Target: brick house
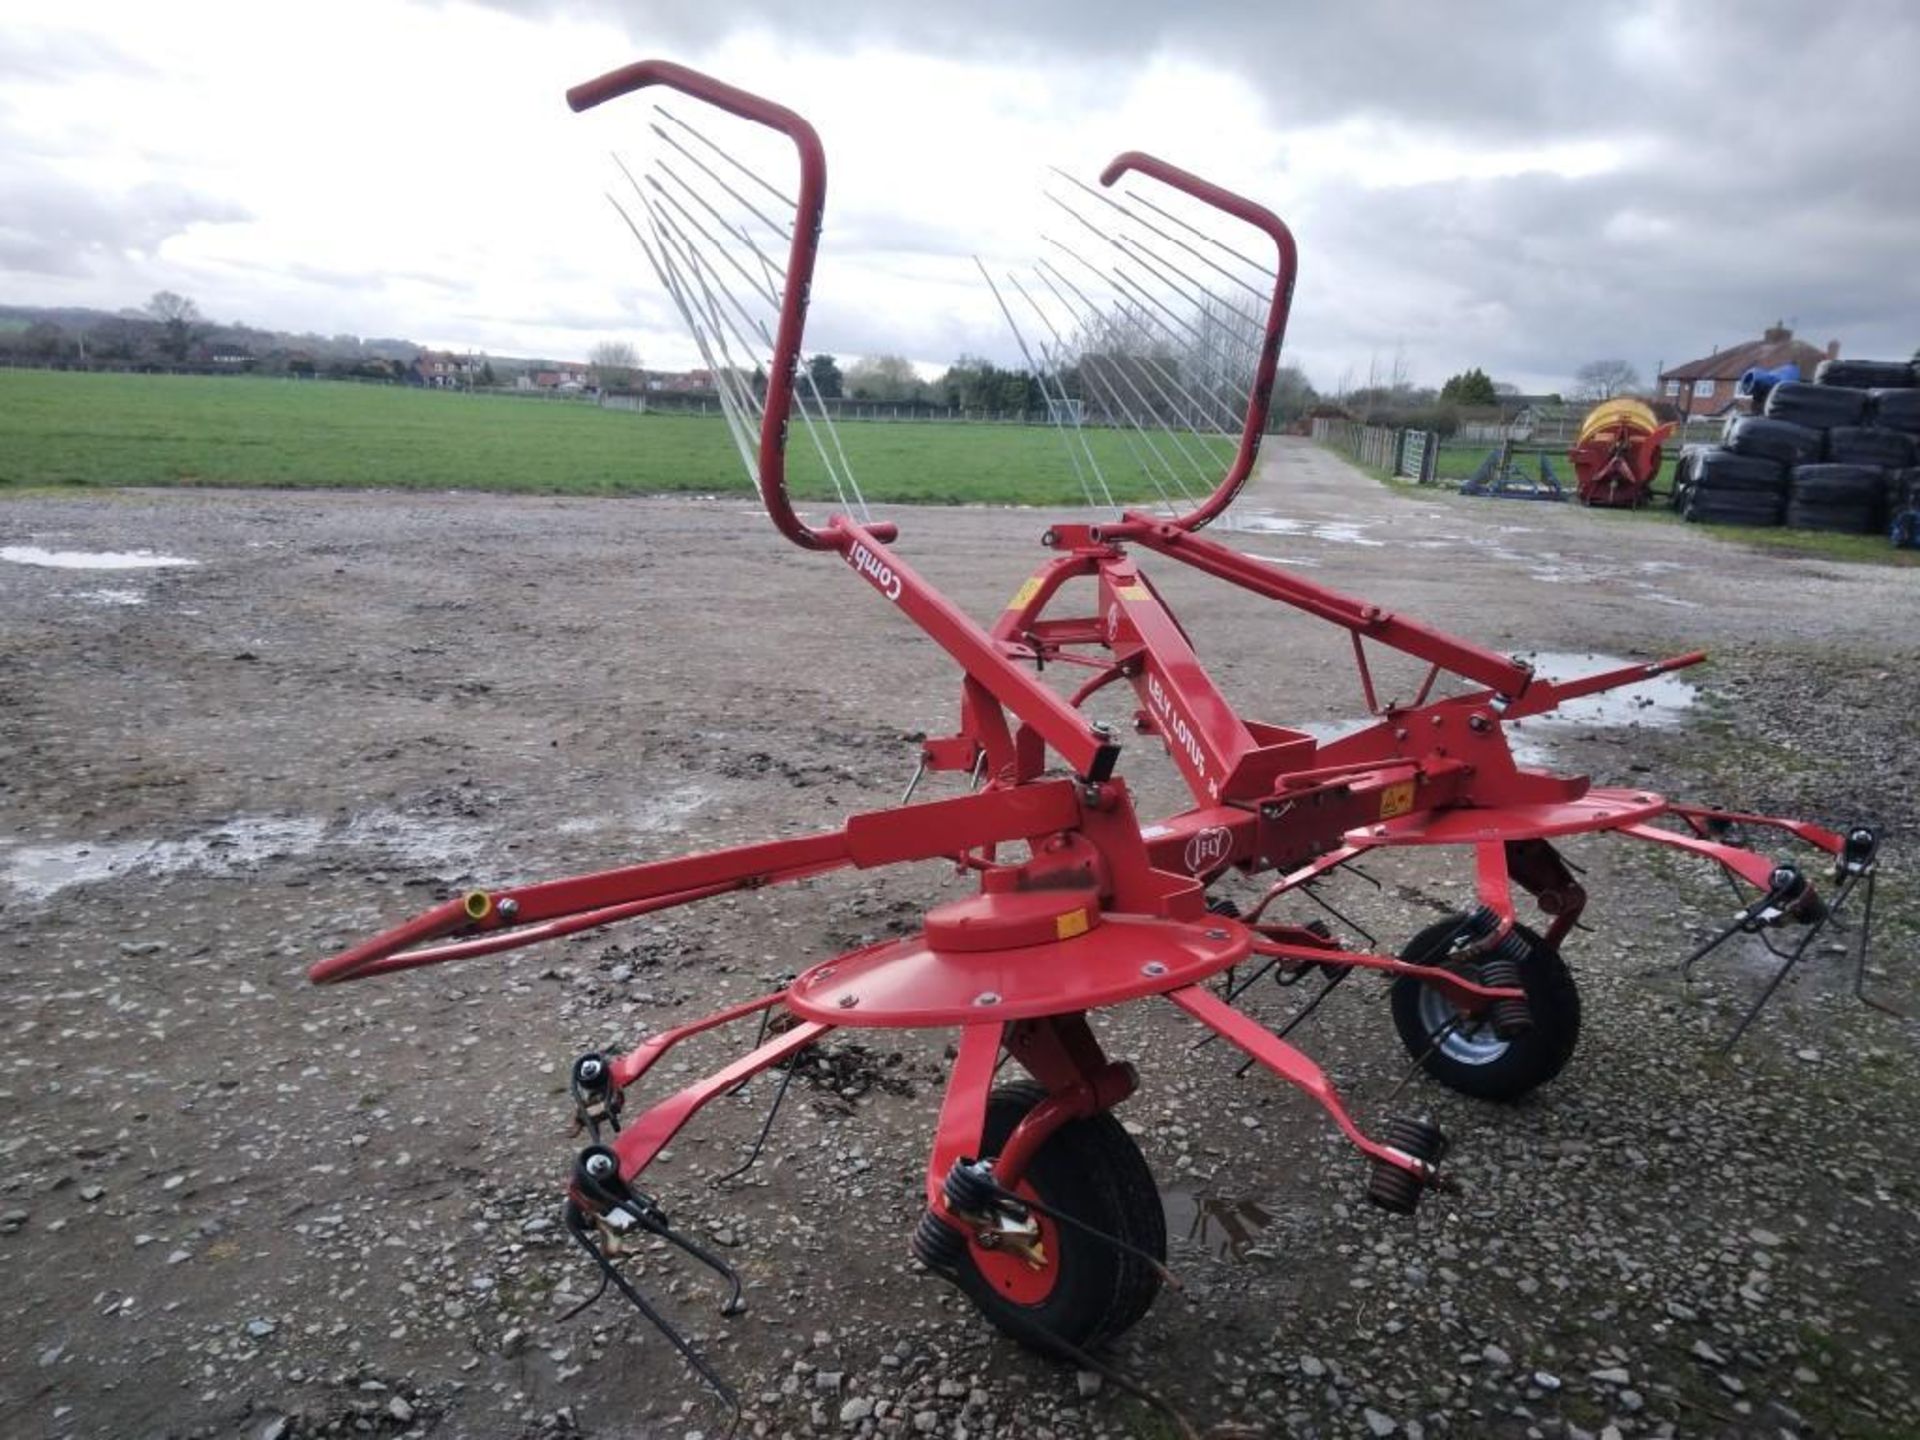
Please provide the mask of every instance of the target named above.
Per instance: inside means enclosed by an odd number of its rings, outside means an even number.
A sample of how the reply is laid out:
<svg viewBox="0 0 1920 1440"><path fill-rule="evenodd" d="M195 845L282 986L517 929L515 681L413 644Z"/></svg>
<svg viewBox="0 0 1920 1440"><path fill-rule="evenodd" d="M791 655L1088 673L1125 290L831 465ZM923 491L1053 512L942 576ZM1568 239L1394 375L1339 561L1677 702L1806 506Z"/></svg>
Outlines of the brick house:
<svg viewBox="0 0 1920 1440"><path fill-rule="evenodd" d="M563 363L550 368L542 368L523 376L519 388L549 391L575 391L588 388L592 377L585 367Z"/></svg>
<svg viewBox="0 0 1920 1440"><path fill-rule="evenodd" d="M437 388L471 388L477 381L481 363L475 356L427 350L420 353L411 364L422 385Z"/></svg>
<svg viewBox="0 0 1920 1440"><path fill-rule="evenodd" d="M1778 322L1757 341L1749 341L1661 371L1655 399L1673 407L1683 416L1718 416L1735 407L1737 383L1744 372L1752 368L1772 368L1788 363L1798 364L1802 378L1810 380L1820 361L1839 356L1840 341L1832 341L1823 349L1795 338L1791 330Z"/></svg>

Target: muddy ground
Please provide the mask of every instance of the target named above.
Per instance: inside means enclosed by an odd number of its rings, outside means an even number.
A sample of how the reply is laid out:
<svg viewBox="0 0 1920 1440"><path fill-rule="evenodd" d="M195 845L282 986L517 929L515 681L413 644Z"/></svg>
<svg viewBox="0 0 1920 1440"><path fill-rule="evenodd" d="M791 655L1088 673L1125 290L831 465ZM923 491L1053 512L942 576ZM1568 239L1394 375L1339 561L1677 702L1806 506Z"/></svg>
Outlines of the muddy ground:
<svg viewBox="0 0 1920 1440"><path fill-rule="evenodd" d="M10 1436L352 1434L718 1436L727 1422L658 1337L611 1302L561 1324L592 1278L554 1222L572 1137L565 1066L581 1050L635 1041L862 940L903 931L959 884L940 866L839 878L717 902L510 957L320 992L303 983L309 961L458 890L810 829L899 799L917 732L953 728L948 663L840 566L780 544L744 503L179 491L15 498L0 504L0 547L171 555L196 565L107 571L0 562L0 994L6 998L0 1171L0 1431ZM1365 1122L1424 1109L1452 1135L1458 1188L1400 1220L1361 1204L1364 1168L1312 1105L1209 1048L1171 1007L1142 1003L1100 1018L1102 1036L1146 1081L1123 1112L1164 1186L1181 1279L1110 1357L1204 1428L1232 1424L1296 1435L1909 1435L1920 1432L1919 1026L1857 1006L1836 936L1726 1062L1714 1052L1771 962L1750 944L1682 987L1673 966L1730 908L1712 875L1620 840L1577 840L1593 927L1567 947L1586 999L1583 1044L1564 1076L1522 1106L1495 1109L1413 1081L1374 982L1348 985L1302 1033ZM1247 501L1235 544L1499 648L1649 657L1704 645L1715 653L1686 692L1520 736L1552 763L1617 783L1888 829L1874 988L1915 1007L1913 846L1920 831L1920 573L1765 554L1686 529L1550 506L1399 497L1313 448L1282 444ZM715 1105L649 1175L671 1213L721 1246L747 1278L750 1313L723 1322L708 1278L647 1255L644 1281L743 1391L746 1433L1069 1437L1176 1432L1142 1402L1001 1341L907 1255L947 1037L890 1033L835 1039L831 1064L798 1081L763 1158L742 1181L715 1188L759 1127L769 1082ZM1259 719L1329 725L1358 707L1342 636L1154 566L1226 689ZM904 553L976 615L992 615L1040 556L1036 513L938 510L902 514ZM1467 867L1426 856L1328 892L1387 947L1467 897ZM1164 756L1136 739L1121 764L1154 809L1178 804ZM1277 1024L1302 992L1261 988L1248 1006ZM686 1080L727 1050L716 1040L665 1069Z"/></svg>

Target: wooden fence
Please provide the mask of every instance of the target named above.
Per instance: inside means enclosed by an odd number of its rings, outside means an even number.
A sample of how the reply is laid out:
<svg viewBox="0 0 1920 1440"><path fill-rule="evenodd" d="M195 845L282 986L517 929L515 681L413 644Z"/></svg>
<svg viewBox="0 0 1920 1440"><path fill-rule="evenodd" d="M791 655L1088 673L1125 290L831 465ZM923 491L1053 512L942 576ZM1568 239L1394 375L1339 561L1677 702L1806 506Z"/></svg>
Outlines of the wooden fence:
<svg viewBox="0 0 1920 1440"><path fill-rule="evenodd" d="M1347 454L1363 465L1423 484L1433 482L1440 445L1438 435L1429 431L1363 425L1356 422L1320 417L1312 421L1311 438Z"/></svg>

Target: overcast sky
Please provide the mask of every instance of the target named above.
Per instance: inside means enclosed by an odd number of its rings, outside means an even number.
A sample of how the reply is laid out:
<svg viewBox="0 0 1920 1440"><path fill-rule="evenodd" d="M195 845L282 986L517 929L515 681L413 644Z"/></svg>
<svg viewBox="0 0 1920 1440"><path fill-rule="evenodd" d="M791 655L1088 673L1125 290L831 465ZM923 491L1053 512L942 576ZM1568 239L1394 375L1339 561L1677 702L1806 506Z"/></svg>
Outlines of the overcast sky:
<svg viewBox="0 0 1920 1440"><path fill-rule="evenodd" d="M1920 3L1486 4L972 0L930 20L918 4L755 0L241 3L0 0L0 302L123 307L170 287L219 320L576 359L602 338L629 338L655 367L694 363L634 245L606 203L609 149L645 117L635 101L576 118L561 101L566 86L643 55L676 59L769 94L812 118L829 152L831 194L808 349L897 353L937 366L965 351L1018 360L969 256L1017 262L1036 250L1042 168L1052 162L1090 178L1119 149L1145 148L1264 200L1295 228L1303 264L1287 355L1323 387L1394 359L1429 384L1471 364L1527 390L1564 388L1583 361L1624 356L1646 372L1752 336L1778 318L1855 356L1909 355L1920 338Z"/></svg>

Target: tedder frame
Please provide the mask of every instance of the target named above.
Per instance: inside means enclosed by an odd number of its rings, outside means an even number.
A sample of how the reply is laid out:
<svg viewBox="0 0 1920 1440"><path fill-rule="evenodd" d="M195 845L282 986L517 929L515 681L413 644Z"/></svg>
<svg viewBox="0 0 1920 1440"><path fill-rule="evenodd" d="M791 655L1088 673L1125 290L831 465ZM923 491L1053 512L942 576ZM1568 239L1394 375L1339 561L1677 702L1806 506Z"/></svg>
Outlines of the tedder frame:
<svg viewBox="0 0 1920 1440"><path fill-rule="evenodd" d="M570 91L580 111L648 86L666 87L791 140L798 166L785 259L766 263L770 359L747 455L773 526L798 547L833 554L952 658L963 674L956 731L920 743L919 766L971 777L963 794L862 813L819 832L544 882L473 890L313 966L314 982L344 981L501 952L733 892L912 862L948 861L978 875L978 893L929 909L918 931L823 960L781 988L651 1035L626 1054L579 1056L571 1071L576 1111L595 1141L576 1157L565 1210L569 1230L602 1271L729 1401L734 1392L613 1262L634 1235L669 1239L740 1285L720 1259L672 1225L639 1180L699 1109L839 1031L881 1027L957 1030L958 1041L927 1164L914 1254L965 1289L995 1324L1036 1347L1079 1358L1142 1315L1164 1277L1165 1228L1144 1158L1110 1113L1140 1082L1132 1064L1110 1057L1087 1019L1091 1011L1156 996L1311 1098L1371 1164L1369 1198L1404 1213L1439 1179L1444 1140L1426 1121L1402 1116L1367 1131L1307 1054L1231 1003L1260 971L1324 976L1326 990L1359 969L1391 977L1403 1042L1432 1075L1467 1092L1511 1098L1550 1077L1571 1053L1578 1006L1558 953L1586 900L1556 841L1600 830L1678 850L1718 865L1743 893L1728 925L1692 959L1733 936L1802 924L1766 994L1796 965L1836 904L1864 889L1863 975L1877 840L1872 832L1692 806L1518 764L1504 726L1577 698L1698 663L1698 653L1569 681L1293 574L1199 533L1231 505L1257 460L1298 266L1293 236L1271 211L1146 153L1121 153L1099 179L1150 182L1258 235L1271 253L1271 286L1249 342L1243 419L1226 469L1204 501L1170 514L1129 511L1102 523L1054 523L1042 538L1050 554L989 627L975 623L895 552L896 526L843 514L809 525L789 500L786 469L806 314L825 201L825 155L811 126L794 112L680 66L647 60ZM1135 552L1185 567L1347 631L1370 716L1363 728L1333 740L1245 717L1218 690ZM1400 957L1344 946L1325 925L1269 921L1271 902L1378 851L1431 845L1469 848L1479 908L1431 928ZM1195 803L1183 813L1144 823L1119 767L1119 737L1081 709L1089 696L1118 681L1135 692L1137 729L1163 741ZM627 1096L682 1041L724 1025L758 1021L759 1039L732 1063L642 1108ZM694 258L657 222L642 242L697 333L722 310ZM1839 889L1829 905L1804 873L1747 847L1744 836L1766 828L1804 843L1830 860ZM1426 664L1426 680L1407 704L1377 695L1368 649L1381 646ZM1246 916L1207 889L1228 874L1275 877ZM1543 935L1520 924L1516 888L1547 916ZM1070 694L1048 682L1064 665L1087 675ZM995 1089L1007 1056L1032 1080Z"/></svg>

